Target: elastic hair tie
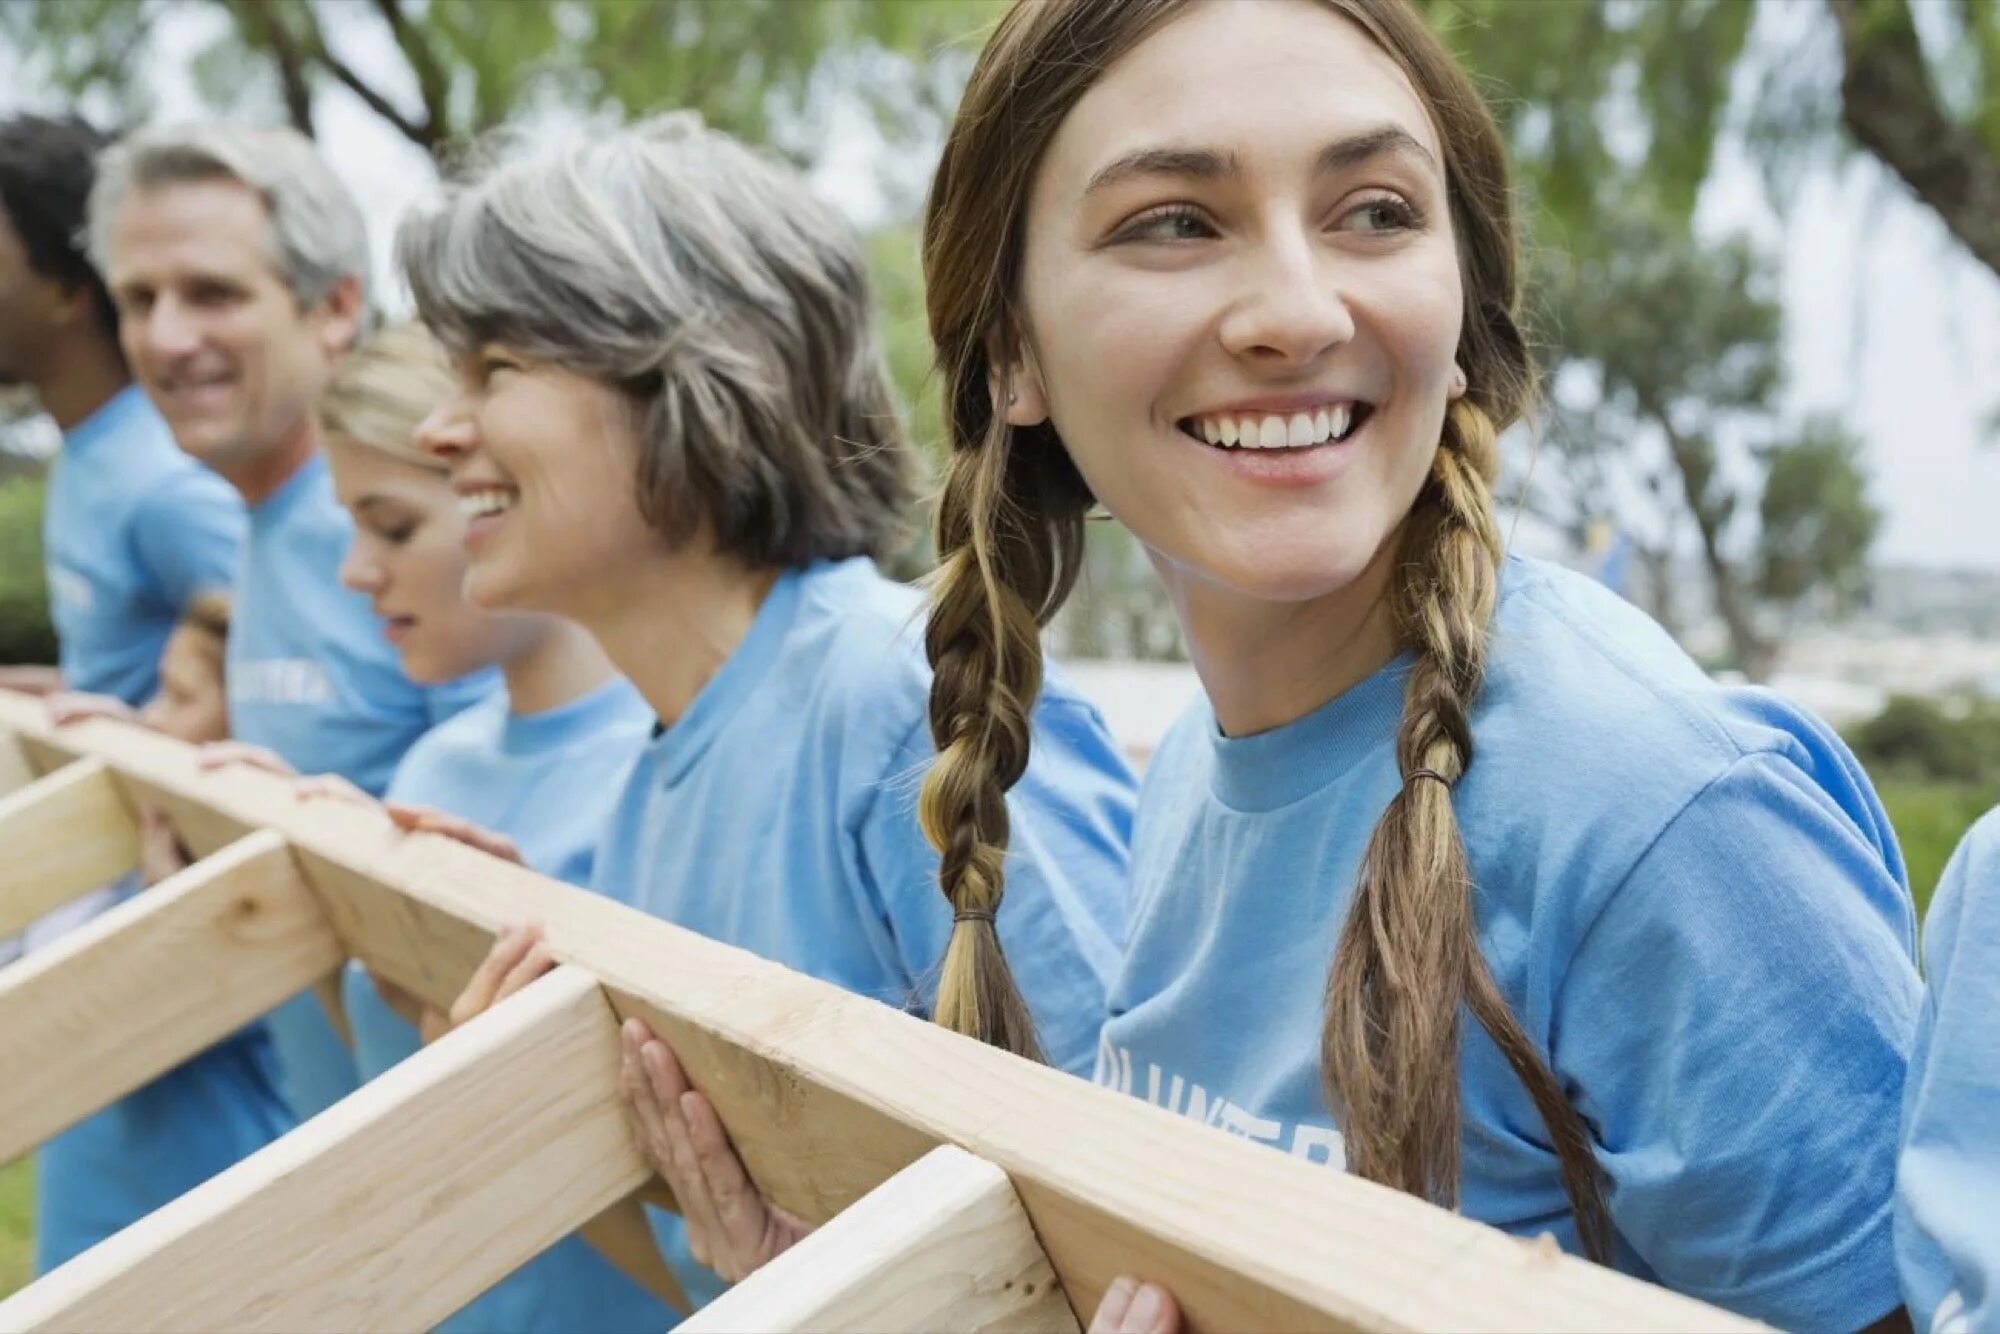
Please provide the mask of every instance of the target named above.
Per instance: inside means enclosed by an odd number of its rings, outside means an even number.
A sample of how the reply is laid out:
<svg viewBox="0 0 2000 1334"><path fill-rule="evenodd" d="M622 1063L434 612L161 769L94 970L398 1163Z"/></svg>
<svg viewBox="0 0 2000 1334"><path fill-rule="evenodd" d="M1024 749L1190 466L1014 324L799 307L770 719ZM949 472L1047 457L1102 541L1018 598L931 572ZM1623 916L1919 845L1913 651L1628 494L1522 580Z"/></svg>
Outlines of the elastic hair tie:
<svg viewBox="0 0 2000 1334"><path fill-rule="evenodd" d="M1406 789L1420 779L1432 779L1444 786L1449 791L1452 786L1451 781L1437 771L1427 768L1419 768L1411 771L1406 775L1404 785Z"/></svg>
<svg viewBox="0 0 2000 1334"><path fill-rule="evenodd" d="M996 922L994 910L978 909L961 909L954 912L954 923L978 920L990 923Z"/></svg>

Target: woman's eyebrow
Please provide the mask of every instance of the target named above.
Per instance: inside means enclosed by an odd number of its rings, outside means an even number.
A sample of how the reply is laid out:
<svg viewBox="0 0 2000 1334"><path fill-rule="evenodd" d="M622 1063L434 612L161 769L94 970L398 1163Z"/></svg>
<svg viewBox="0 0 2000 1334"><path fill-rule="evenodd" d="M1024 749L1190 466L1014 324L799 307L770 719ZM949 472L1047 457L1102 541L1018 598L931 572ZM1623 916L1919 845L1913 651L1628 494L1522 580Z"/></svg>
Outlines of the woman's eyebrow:
<svg viewBox="0 0 2000 1334"><path fill-rule="evenodd" d="M1442 175L1438 162L1430 150L1400 125L1386 124L1379 127L1337 140L1321 150L1317 164L1322 173L1339 172L1380 156L1411 156L1418 159L1435 173Z"/></svg>
<svg viewBox="0 0 2000 1334"><path fill-rule="evenodd" d="M1235 155L1202 148L1166 146L1139 149L1121 156L1097 171L1083 190L1086 196L1124 181L1138 177L1163 176L1209 180L1219 179L1240 172L1240 165Z"/></svg>
<svg viewBox="0 0 2000 1334"><path fill-rule="evenodd" d="M1085 196L1132 179L1142 177L1167 177L1211 181L1239 174L1242 164L1234 153L1198 147L1168 145L1140 148L1118 157L1094 173L1084 189ZM1435 173L1442 174L1434 154L1399 125L1387 124L1333 141L1320 151L1316 165L1320 173L1336 173L1382 156L1407 155L1418 159Z"/></svg>

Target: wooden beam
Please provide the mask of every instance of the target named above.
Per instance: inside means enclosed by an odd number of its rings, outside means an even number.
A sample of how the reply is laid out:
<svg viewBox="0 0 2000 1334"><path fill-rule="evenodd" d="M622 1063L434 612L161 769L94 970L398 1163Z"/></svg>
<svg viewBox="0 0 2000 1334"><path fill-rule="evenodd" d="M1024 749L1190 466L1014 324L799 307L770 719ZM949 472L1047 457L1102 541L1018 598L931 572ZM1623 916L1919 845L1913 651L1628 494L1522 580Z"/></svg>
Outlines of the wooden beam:
<svg viewBox="0 0 2000 1334"><path fill-rule="evenodd" d="M1092 1312L1114 1276L1128 1272L1170 1283L1191 1331L1348 1329L1741 1330L1755 1326L1706 1305L1511 1237L1408 1196L1288 1156L947 1033L916 1018L438 837L401 835L375 812L329 803L297 804L284 782L256 773L199 774L189 748L116 722L91 722L54 737L34 712L0 698L0 724L81 755L110 756L129 779L210 807L222 818L277 829L291 840L340 935L356 954L420 996L448 1000L448 977L468 971L501 924L539 919L557 958L584 964L603 981L618 1013L642 1015L675 1046L696 1085L711 1097L752 1174L776 1204L821 1223L940 1144L957 1144L1010 1176L1075 1310Z"/></svg>
<svg viewBox="0 0 2000 1334"><path fill-rule="evenodd" d="M138 865L137 825L103 761L83 758L0 798L0 930L0 936L12 933L77 897L111 884Z"/></svg>
<svg viewBox="0 0 2000 1334"><path fill-rule="evenodd" d="M398 1065L288 1135L0 1303L0 1331L186 1329L357 1331L427 1329L628 1192L648 1174L625 1126L616 1091L618 1041L615 1022L595 979L579 969L563 967Z"/></svg>
<svg viewBox="0 0 2000 1334"><path fill-rule="evenodd" d="M11 735L0 735L0 795L9 794L33 782L40 774L31 764L24 749L17 738Z"/></svg>
<svg viewBox="0 0 2000 1334"><path fill-rule="evenodd" d="M888 1334L1004 1330L1078 1334L1079 1327L1005 1172L952 1146L934 1150L866 1195L806 1239L681 1325L686 1334L760 1334L764 1331L832 1331Z"/></svg>
<svg viewBox="0 0 2000 1334"><path fill-rule="evenodd" d="M345 956L279 834L258 832L146 890L0 973L0 1162L8 1161L204 1049L303 989Z"/></svg>

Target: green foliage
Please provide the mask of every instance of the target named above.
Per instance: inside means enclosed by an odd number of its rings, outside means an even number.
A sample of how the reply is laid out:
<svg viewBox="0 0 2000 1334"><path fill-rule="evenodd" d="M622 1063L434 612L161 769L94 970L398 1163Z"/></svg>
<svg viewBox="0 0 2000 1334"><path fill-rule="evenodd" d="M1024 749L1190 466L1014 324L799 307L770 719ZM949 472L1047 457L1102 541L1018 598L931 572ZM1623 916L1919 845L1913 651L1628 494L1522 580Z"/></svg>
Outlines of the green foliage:
<svg viewBox="0 0 2000 1334"><path fill-rule="evenodd" d="M1878 790L1902 849L1919 914L1925 912L1948 860L1973 823L2000 801L2000 791L1980 785L1891 778L1878 783Z"/></svg>
<svg viewBox="0 0 2000 1334"><path fill-rule="evenodd" d="M1818 589L1835 610L1844 610L1855 604L1867 588L1866 556L1880 528L1882 513L1868 498L1859 439L1835 420L1816 417L1793 439L1779 442L1761 451L1766 473L1761 502L1757 583L1760 594L1771 603L1797 603Z"/></svg>
<svg viewBox="0 0 2000 1334"><path fill-rule="evenodd" d="M0 663L53 663L56 659L56 644L49 616L41 543L41 521L44 487L41 477L23 477L0 484Z"/></svg>
<svg viewBox="0 0 2000 1334"><path fill-rule="evenodd" d="M2000 789L2000 704L1959 701L1948 707L1927 698L1896 695L1876 717L1851 729L1847 740L1871 775L1919 781L1961 783Z"/></svg>
<svg viewBox="0 0 2000 1334"><path fill-rule="evenodd" d="M32 1276L33 1258L32 1236L33 1208L32 1159L24 1158L0 1167L0 1299L25 1285Z"/></svg>

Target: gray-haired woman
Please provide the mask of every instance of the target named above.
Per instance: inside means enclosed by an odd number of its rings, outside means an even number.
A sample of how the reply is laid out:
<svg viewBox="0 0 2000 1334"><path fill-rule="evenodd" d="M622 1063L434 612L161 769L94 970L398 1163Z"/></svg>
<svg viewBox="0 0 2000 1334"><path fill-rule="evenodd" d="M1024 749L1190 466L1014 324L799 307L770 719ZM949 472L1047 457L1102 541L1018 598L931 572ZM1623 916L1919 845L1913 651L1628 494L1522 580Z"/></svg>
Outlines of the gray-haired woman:
<svg viewBox="0 0 2000 1334"><path fill-rule="evenodd" d="M448 462L471 521L468 595L477 605L563 614L587 626L660 715L660 725L619 800L593 876L598 892L895 1006L932 1011L940 969L981 969L1005 944L1027 1004L1001 1013L1036 1030L1051 1062L1080 1073L1090 1064L1123 931L1132 781L1096 711L1054 677L1033 712L1034 763L961 798L1014 833L1003 910L997 869L930 846L923 830L958 823L919 806L915 776L940 744L1026 751L1026 737L961 733L964 719L932 719L918 595L879 574L873 562L897 544L909 504L911 463L876 343L865 266L852 231L789 170L687 117L667 117L619 131L497 154L405 226L398 244L422 318L456 354L463 388L419 433L424 446ZM531 936L503 936L469 1013L539 970ZM713 1295L717 1276L692 1266L679 1220L659 1215L655 1230L691 1295ZM941 883L958 912L937 911Z"/></svg>

